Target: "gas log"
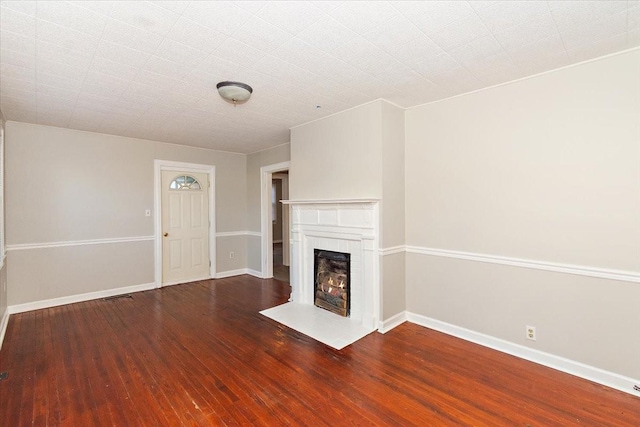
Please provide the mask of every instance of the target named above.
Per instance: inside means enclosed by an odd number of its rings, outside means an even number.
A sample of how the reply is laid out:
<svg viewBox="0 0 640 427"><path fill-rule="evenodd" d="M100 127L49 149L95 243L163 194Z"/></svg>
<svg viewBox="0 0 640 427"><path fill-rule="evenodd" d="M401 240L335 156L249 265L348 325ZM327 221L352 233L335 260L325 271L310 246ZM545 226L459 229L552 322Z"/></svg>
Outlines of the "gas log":
<svg viewBox="0 0 640 427"><path fill-rule="evenodd" d="M350 254L316 249L314 251L314 271L315 281L314 283L315 305L328 310L345 317L349 316L350 308Z"/></svg>

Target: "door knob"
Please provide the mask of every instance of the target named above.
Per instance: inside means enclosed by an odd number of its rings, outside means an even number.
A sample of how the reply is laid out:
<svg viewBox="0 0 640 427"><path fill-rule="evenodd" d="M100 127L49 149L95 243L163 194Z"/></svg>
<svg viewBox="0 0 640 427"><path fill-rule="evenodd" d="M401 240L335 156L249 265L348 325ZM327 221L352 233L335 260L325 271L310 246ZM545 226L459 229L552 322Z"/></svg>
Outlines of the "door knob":
<svg viewBox="0 0 640 427"><path fill-rule="evenodd" d="M167 237L169 235L168 232L166 232L162 235L165 237Z"/></svg>

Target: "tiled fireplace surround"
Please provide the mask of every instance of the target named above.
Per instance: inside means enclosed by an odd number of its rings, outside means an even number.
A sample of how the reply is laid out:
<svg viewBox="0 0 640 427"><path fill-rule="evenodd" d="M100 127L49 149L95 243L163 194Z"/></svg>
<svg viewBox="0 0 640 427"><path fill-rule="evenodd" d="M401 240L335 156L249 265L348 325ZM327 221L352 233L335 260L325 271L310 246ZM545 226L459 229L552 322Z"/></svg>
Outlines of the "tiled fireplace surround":
<svg viewBox="0 0 640 427"><path fill-rule="evenodd" d="M351 320L359 323L365 328L372 330L378 327L380 304L380 284L378 251L379 231L379 204L377 200L367 199L355 200L321 200L299 201L292 200L284 202L291 206L291 274L290 278L292 289L291 302L314 306L314 248L351 254Z"/></svg>

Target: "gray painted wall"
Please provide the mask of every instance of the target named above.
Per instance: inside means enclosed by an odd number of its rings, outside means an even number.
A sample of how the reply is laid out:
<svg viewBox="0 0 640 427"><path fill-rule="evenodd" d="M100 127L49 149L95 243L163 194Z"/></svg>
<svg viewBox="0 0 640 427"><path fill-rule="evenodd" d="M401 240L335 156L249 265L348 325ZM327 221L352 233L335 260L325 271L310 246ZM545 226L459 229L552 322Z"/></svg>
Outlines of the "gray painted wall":
<svg viewBox="0 0 640 427"><path fill-rule="evenodd" d="M8 301L7 294L7 284L6 280L7 264L6 258L0 261L0 335L2 332L2 322L7 312ZM0 128L4 136L5 123L4 116L0 110ZM2 244L6 246L6 228L3 223L2 233L4 237ZM6 176L4 163L2 166L2 173ZM1 207L6 210L6 199L4 203ZM4 161L5 156L3 152L0 156ZM4 146L2 148L4 151ZM3 187L2 191L4 191Z"/></svg>
<svg viewBox="0 0 640 427"><path fill-rule="evenodd" d="M145 217L145 209L153 209L154 159L216 165L216 227L218 232L246 231L246 217L237 213L246 211L246 157L242 155L102 134L12 122L6 122L6 202L7 245L18 245L86 240L153 236L153 216ZM8 263L14 266L8 270L8 304L12 305L153 282L153 241L16 250L8 251ZM246 267L246 235L241 235L217 239L217 271L233 270ZM234 260L221 255L232 250L236 252Z"/></svg>
<svg viewBox="0 0 640 427"><path fill-rule="evenodd" d="M381 145L382 101L376 101L303 125L291 129L291 144L290 199L295 200L367 198L381 199L382 195L382 166Z"/></svg>
<svg viewBox="0 0 640 427"><path fill-rule="evenodd" d="M385 102L381 104L382 110L381 134L382 180L381 221L381 237L380 246L382 249L405 245L405 240L405 123L404 110ZM382 301L382 319L385 320L406 310L405 261L405 253L386 254L381 257Z"/></svg>
<svg viewBox="0 0 640 427"><path fill-rule="evenodd" d="M407 245L633 272L640 273L640 51L636 50L485 90L407 110L406 115L406 231ZM630 377L640 379L640 284L416 254L407 254L407 307L408 311ZM537 326L537 341L525 340L525 325Z"/></svg>

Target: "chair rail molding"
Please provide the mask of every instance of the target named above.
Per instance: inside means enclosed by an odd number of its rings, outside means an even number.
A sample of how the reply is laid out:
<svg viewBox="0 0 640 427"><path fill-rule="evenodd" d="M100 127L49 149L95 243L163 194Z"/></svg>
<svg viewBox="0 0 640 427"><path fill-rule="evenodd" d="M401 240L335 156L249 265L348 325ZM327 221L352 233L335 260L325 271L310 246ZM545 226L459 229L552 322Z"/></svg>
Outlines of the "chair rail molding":
<svg viewBox="0 0 640 427"><path fill-rule="evenodd" d="M246 230L240 230L240 231L218 232L216 233L216 237L227 237L244 236L248 236L261 237L261 233L259 232L252 231Z"/></svg>
<svg viewBox="0 0 640 427"><path fill-rule="evenodd" d="M640 283L640 272L618 270L551 262L492 255L440 249L412 246L406 246L406 252L409 253L458 259L511 266L577 275L628 282Z"/></svg>
<svg viewBox="0 0 640 427"><path fill-rule="evenodd" d="M134 237L108 238L71 241L65 241L45 242L39 243L17 244L7 245L6 250L9 251L51 248L62 247L92 245L106 244L125 243L148 241L153 241L155 236L136 236Z"/></svg>

